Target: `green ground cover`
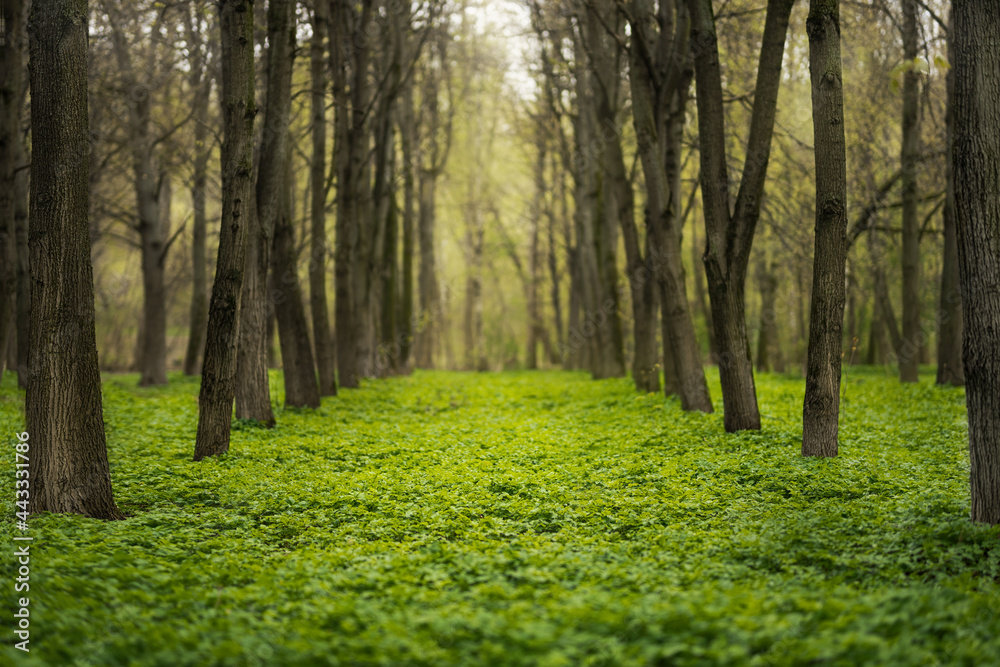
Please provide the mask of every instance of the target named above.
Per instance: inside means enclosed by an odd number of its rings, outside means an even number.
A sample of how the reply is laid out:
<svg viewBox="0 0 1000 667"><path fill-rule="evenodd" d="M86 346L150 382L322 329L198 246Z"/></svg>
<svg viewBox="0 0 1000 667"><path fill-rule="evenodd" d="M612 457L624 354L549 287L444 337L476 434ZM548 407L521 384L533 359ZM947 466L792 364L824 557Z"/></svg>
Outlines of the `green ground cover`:
<svg viewBox="0 0 1000 667"><path fill-rule="evenodd" d="M970 525L964 400L962 390L936 388L927 374L918 385L903 386L881 370L851 370L845 389L840 457L828 461L800 458L802 379L759 376L763 432L724 435L719 387L712 371L716 415L687 414L661 395L637 396L626 379L595 382L580 373L550 372L492 374L427 373L372 383L325 401L318 412L281 410L272 432L236 423L231 454L193 464L197 380L174 375L166 389L138 389L135 375L105 378L105 409L114 491L128 521L104 523L73 516L42 516L31 519L31 654L12 649L14 493L13 446L2 459L4 641L0 663L39 665L853 665L1000 664L1000 530ZM9 442L23 427L21 398L9 373L0 388L0 437Z"/></svg>

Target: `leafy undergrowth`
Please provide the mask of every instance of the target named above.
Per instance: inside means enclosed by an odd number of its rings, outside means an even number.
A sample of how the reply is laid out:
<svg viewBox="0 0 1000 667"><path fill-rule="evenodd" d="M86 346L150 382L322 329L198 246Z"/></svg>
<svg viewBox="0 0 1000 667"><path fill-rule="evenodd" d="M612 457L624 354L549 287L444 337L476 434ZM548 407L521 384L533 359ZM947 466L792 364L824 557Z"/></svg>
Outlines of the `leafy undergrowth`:
<svg viewBox="0 0 1000 667"><path fill-rule="evenodd" d="M760 433L724 434L721 415L684 414L675 400L634 394L627 379L595 382L582 373L465 374L437 372L375 382L325 401L319 411L279 410L273 431L234 422L232 450L220 459L192 463L198 381L173 375L168 388L137 389L135 375L106 377L105 411L115 494L129 520L109 524L73 516L45 515L31 519L31 654L11 648L13 585L6 583L1 660L28 665L605 665L998 664L1000 658L1000 530L970 524L964 393L936 387L926 374L918 385L903 386L882 371L851 369L843 407L840 457L812 461L800 457L802 380L765 375L758 378L764 429ZM7 441L23 427L20 398L8 373L0 390L0 432ZM13 531L13 447L1 463L5 545ZM12 547L5 547L0 564L5 574L16 571Z"/></svg>

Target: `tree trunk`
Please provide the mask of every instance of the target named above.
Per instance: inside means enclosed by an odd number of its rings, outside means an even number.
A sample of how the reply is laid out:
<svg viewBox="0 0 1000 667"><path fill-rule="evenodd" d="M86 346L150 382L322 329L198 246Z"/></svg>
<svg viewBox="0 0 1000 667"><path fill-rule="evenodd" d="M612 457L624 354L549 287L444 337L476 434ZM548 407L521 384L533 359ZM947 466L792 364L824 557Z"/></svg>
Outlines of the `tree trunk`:
<svg viewBox="0 0 1000 667"><path fill-rule="evenodd" d="M220 0L222 99L224 136L221 153L222 173L222 210L218 257L210 304L205 353L199 397L199 420L194 460L224 454L229 447L233 403L236 387L236 372L242 286L247 259L247 239L253 224L252 184L255 101L254 97L253 22L252 0Z"/></svg>
<svg viewBox="0 0 1000 667"><path fill-rule="evenodd" d="M281 197L274 232L272 262L274 286L270 293L275 310L275 318L277 322L285 391L285 406L319 408L320 400L316 371L298 274L291 201L292 180L290 142L286 142L286 152L282 163L284 171ZM294 23L290 20L282 27L290 31L294 28ZM293 16L289 8L289 20ZM295 4L289 2L290 9Z"/></svg>
<svg viewBox="0 0 1000 667"><path fill-rule="evenodd" d="M89 132L87 90L87 0L33 0L28 26L31 103L31 133L34 151L30 187L30 260L32 287L29 376L25 405L29 464L30 512L76 513L105 520L124 519L113 498L102 410L101 381L96 347L93 273L90 258L89 225Z"/></svg>
<svg viewBox="0 0 1000 667"><path fill-rule="evenodd" d="M337 175L337 204L334 277L335 303L335 344L338 378L341 387L354 388L358 387L358 374L356 370L353 337L353 318L354 314L352 281L353 233L353 188L348 160L351 142L351 115L347 84L347 75L350 51L342 48L341 44L349 44L352 36L348 30L349 8L344 0L331 0L330 49L333 73L333 91L335 114L335 129L333 165Z"/></svg>
<svg viewBox="0 0 1000 667"><path fill-rule="evenodd" d="M415 250L414 237L414 173L418 168L413 148L415 128L412 75L404 81L401 96L402 109L399 116L400 143L403 163L402 254L402 267L400 317L401 328L399 341L400 353L398 365L402 372L410 372L410 356L414 341L415 324L414 319L414 272L413 263ZM411 57L408 36L403 34L405 62L410 62Z"/></svg>
<svg viewBox="0 0 1000 667"><path fill-rule="evenodd" d="M757 370L763 372L772 372L778 364L777 358L772 358L778 353L777 326L775 309L776 293L778 285L774 272L776 267L763 261L759 268L757 277L760 288L761 300L761 308L757 354Z"/></svg>
<svg viewBox="0 0 1000 667"><path fill-rule="evenodd" d="M535 186L533 206L529 220L529 247L526 303L527 309L527 339L525 367L533 370L538 368L537 350L541 325L539 313L539 300L538 291L541 274L539 236L546 187L545 180L545 162L546 156L545 133L540 125L537 129L536 143L537 157L535 168Z"/></svg>
<svg viewBox="0 0 1000 667"><path fill-rule="evenodd" d="M920 318L920 224L917 207L917 164L919 149L919 76L912 66L904 71L902 89L901 195L902 207L902 326L903 349L899 351L899 368L900 380L904 382L918 382L919 353L923 340ZM912 64L917 57L917 0L902 0L902 34L905 60Z"/></svg>
<svg viewBox="0 0 1000 667"><path fill-rule="evenodd" d="M202 355L204 351L208 310L206 193L208 160L211 152L207 145L208 117L208 102L211 92L211 79L206 73L198 97L194 102L196 106L194 135L195 145L194 170L191 188L193 215L192 259L193 274L189 334L184 363L184 374L193 375L200 373Z"/></svg>
<svg viewBox="0 0 1000 667"><path fill-rule="evenodd" d="M701 47L695 57L701 162L701 189L708 244L704 257L723 397L726 432L761 428L745 316L745 284L750 253L763 195L774 123L785 41L793 0L769 0L757 73L757 82L742 178L732 215L729 208L729 184L720 65L711 2L707 0L689 0L692 16L692 39Z"/></svg>
<svg viewBox="0 0 1000 667"><path fill-rule="evenodd" d="M312 146L312 157L310 166L311 190L311 220L309 273L310 303L315 351L319 377L319 395L324 396L333 396L337 394L335 351L329 322L328 301L326 288L328 247L326 227L326 114L325 110L326 94L326 64L324 58L324 43L327 31L329 8L326 0L317 0L314 4L310 50ZM332 41L331 48L337 48Z"/></svg>
<svg viewBox="0 0 1000 667"><path fill-rule="evenodd" d="M355 372L359 377L373 377L373 354L374 350L372 288L374 278L372 253L377 247L378 229L381 223L375 214L372 188L371 129L382 129L368 118L373 114L369 108L371 101L369 70L372 54L372 40L364 31L370 27L375 0L362 0L360 19L355 25L353 54L354 58L351 87L351 104L352 122L348 152L348 167L350 171L353 260L352 264L353 348L352 353L355 357ZM385 151L384 144L376 139L375 152Z"/></svg>
<svg viewBox="0 0 1000 667"><path fill-rule="evenodd" d="M648 252L647 274L657 281L662 322L665 392L679 394L683 409L709 412L713 409L688 302L681 258L678 206L670 185L679 167L678 147L672 137L659 135L674 132L673 122L683 122L679 116L669 122L657 117L655 102L657 95L656 76L640 53L640 48L648 52L652 50L651 26L637 20L632 27L640 46L632 51L630 78L633 101L632 107L638 147L647 186L647 220ZM690 85L690 76L682 73L688 44L682 28L677 35L668 35L672 22L664 22L660 39L674 39L671 49L685 54L679 59L668 54L663 64L669 68L668 80L660 81L659 97L670 103L671 110L678 109L686 92L679 89ZM644 2L633 2L633 14L652 18L651 6ZM639 277L635 268L629 278L634 281Z"/></svg>
<svg viewBox="0 0 1000 667"><path fill-rule="evenodd" d="M839 6L837 0L811 0L807 26L809 46L814 134L816 186L816 211L813 283L809 328L809 341L803 419L802 455L832 457L838 454L838 432L845 283L847 215L846 156L843 116L843 89L841 67Z"/></svg>
<svg viewBox="0 0 1000 667"><path fill-rule="evenodd" d="M151 179L138 179L137 186L140 192L140 230L142 250L143 310L143 320L141 328L140 386L166 385L166 300L165 261L168 248L171 184L169 176L163 174L155 188L155 196L146 191L146 187L152 185Z"/></svg>
<svg viewBox="0 0 1000 667"><path fill-rule="evenodd" d="M938 317L937 384L965 385L965 376L962 361L962 297L960 284L958 246L955 216L955 187L953 163L950 158L946 160L946 196L942 217L944 236L943 259ZM951 151L954 134L954 67L947 72L947 103L945 116L948 150ZM953 32L949 36L949 61L954 62L955 55L952 48L954 37Z"/></svg>
<svg viewBox="0 0 1000 667"><path fill-rule="evenodd" d="M191 53L189 82L191 90L196 96L193 101L194 141L193 172L191 184L191 195L193 215L192 248L192 291L188 340L184 360L183 371L186 376L199 374L204 350L208 310L206 192L208 163L211 153L211 146L208 142L209 118L209 100L211 96L213 78L208 70L203 48L207 48L207 40L201 32L199 19L189 16L187 36Z"/></svg>
<svg viewBox="0 0 1000 667"><path fill-rule="evenodd" d="M18 386L26 389L28 381L28 364L31 337L29 333L31 308L31 283L29 269L28 218L28 207L29 171L25 169L19 172L15 179L15 200L14 213L17 268L16 329ZM19 154L21 163L28 161L23 138L19 138L20 149Z"/></svg>
<svg viewBox="0 0 1000 667"><path fill-rule="evenodd" d="M963 315L963 359L965 371L969 433L971 505L971 521L995 525L1000 523L1000 348L1000 222L1000 156L1000 51L1000 15L991 4L972 0L953 0L954 62L954 137L951 153L954 172L956 219Z"/></svg>
<svg viewBox="0 0 1000 667"><path fill-rule="evenodd" d="M18 292L18 263L15 212L17 205L16 169L20 151L21 111L23 103L23 63L21 37L21 28L24 16L24 6L21 0L10 0L0 5L0 14L7 27L2 31L8 43L0 48L0 348L4 353L4 361L11 335L16 331L15 325L17 312L16 303ZM3 368L0 360L0 375Z"/></svg>

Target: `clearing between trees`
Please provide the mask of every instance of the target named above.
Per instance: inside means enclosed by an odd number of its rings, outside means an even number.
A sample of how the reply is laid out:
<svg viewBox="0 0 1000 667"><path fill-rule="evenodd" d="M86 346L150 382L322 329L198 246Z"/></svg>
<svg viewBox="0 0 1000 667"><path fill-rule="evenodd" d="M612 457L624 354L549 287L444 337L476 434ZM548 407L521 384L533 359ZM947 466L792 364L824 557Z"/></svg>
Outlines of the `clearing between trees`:
<svg viewBox="0 0 1000 667"><path fill-rule="evenodd" d="M237 420L229 454L192 463L191 450L197 423L198 378L172 375L167 386L140 389L134 376L105 376L104 401L112 482L125 521L105 522L74 515L45 514L31 518L31 649L27 656L5 644L1 659L25 665L596 665L989 664L1000 654L1000 528L970 524L967 432L963 389L935 387L928 372L915 384L901 384L888 371L851 368L843 387L840 455L833 459L801 457L802 378L761 374L758 380L763 431L724 434L723 415L681 411L679 400L636 393L628 378L594 381L584 372L425 373L370 382L323 403L318 411L275 408L279 424L271 431ZM9 436L23 429L22 401L11 373L0 388L0 429ZM3 530L7 544L14 532L12 494L3 494ZM13 455L1 463L6 488L14 488ZM3 550L3 571L17 571L12 549ZM280 375L271 371L275 405L282 404ZM718 378L710 373L712 399L719 400Z"/></svg>

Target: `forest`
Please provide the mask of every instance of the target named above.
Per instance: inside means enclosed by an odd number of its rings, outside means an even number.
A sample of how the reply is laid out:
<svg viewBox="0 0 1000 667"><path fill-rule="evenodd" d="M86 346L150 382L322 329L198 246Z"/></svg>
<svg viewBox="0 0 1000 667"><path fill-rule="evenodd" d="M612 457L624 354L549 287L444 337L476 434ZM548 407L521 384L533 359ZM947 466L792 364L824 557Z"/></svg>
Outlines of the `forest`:
<svg viewBox="0 0 1000 667"><path fill-rule="evenodd" d="M1000 5L977 0L0 0L0 407L3 604L1 664L98 666L257 665L1000 665Z"/></svg>

